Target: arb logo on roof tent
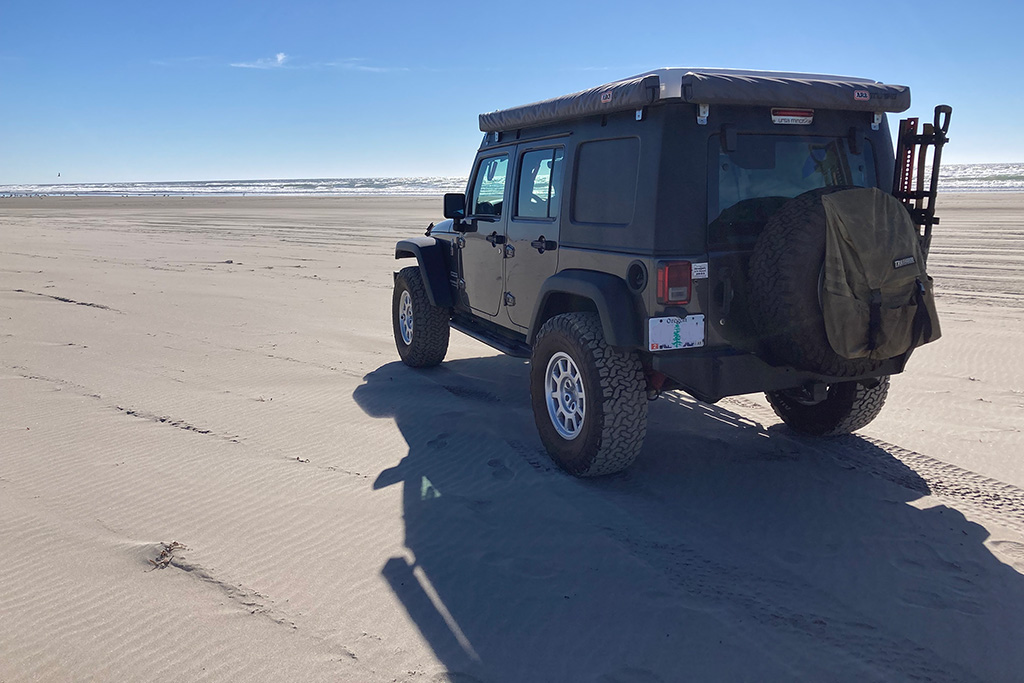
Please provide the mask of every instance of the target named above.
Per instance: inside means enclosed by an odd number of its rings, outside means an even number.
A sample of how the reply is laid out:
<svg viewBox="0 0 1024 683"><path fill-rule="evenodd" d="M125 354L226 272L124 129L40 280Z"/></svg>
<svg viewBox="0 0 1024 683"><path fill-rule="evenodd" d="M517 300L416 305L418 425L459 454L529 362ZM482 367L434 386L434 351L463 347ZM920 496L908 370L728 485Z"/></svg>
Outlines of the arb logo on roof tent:
<svg viewBox="0 0 1024 683"><path fill-rule="evenodd" d="M854 99L857 101L866 101L870 100L870 95L869 91L865 90L854 90Z"/></svg>

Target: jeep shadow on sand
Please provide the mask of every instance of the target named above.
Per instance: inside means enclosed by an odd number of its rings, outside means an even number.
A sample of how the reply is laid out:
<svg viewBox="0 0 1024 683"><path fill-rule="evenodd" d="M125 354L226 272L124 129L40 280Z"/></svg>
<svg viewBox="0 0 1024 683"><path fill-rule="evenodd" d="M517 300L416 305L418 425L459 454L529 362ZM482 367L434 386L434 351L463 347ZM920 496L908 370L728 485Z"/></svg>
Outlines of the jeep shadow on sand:
<svg viewBox="0 0 1024 683"><path fill-rule="evenodd" d="M890 375L902 372L913 349L939 337L931 280L924 269L934 217L938 168L952 109L943 104L919 134L917 118L902 120L895 155L885 114L910 108L909 88L851 77L733 70L668 68L554 99L480 115L483 138L464 194L444 195L444 221L429 227L425 236L399 241L395 256L418 261L394 274L393 325L399 355L411 367L431 367L444 361L451 327L513 356L529 358L532 408L541 440L554 462L577 477L622 471L636 459L646 432L648 401L669 390L682 390L709 404L728 396L764 391L775 412L792 428L811 435L838 435L858 430L877 416L887 396Z"/></svg>

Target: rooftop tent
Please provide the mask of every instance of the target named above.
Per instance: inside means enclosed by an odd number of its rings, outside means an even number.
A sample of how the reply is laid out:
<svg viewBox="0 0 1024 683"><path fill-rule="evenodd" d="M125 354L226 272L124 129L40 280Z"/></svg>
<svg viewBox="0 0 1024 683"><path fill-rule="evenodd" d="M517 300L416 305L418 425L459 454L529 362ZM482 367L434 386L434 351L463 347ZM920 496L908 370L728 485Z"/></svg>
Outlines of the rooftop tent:
<svg viewBox="0 0 1024 683"><path fill-rule="evenodd" d="M910 92L907 86L884 84L864 79L838 76L765 72L710 72L691 70L666 70L666 90L677 81L679 87L673 94L686 102L705 104L791 107L880 112L902 112L910 107ZM670 74L676 77L669 80Z"/></svg>
<svg viewBox="0 0 1024 683"><path fill-rule="evenodd" d="M588 116L642 108L657 101L679 101L696 104L789 107L879 112L902 112L910 107L910 92L908 86L883 84L869 79L819 74L699 68L665 68L583 91L534 103L479 115L480 131L489 132L525 128Z"/></svg>
<svg viewBox="0 0 1024 683"><path fill-rule="evenodd" d="M658 100L659 82L658 75L637 77L604 85L575 93L529 104L479 115L479 127L482 132L491 132L531 127L598 114L602 114L641 108Z"/></svg>

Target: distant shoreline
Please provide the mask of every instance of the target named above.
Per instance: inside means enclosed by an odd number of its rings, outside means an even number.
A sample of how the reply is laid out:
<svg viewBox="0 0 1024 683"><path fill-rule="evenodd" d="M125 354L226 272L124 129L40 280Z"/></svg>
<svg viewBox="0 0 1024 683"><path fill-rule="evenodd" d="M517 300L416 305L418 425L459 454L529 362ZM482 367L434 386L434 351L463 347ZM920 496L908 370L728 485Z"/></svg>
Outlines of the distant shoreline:
<svg viewBox="0 0 1024 683"><path fill-rule="evenodd" d="M173 197L223 196L241 197L258 196L323 197L371 196L400 197L435 196L449 192L463 192L467 184L466 176L412 176L404 177L197 180L177 181L84 183L0 183L0 197L24 196ZM939 189L940 193L1024 192L1024 163L944 164L940 172Z"/></svg>
<svg viewBox="0 0 1024 683"><path fill-rule="evenodd" d="M138 196L302 196L428 196L464 190L467 178L458 176L418 176L414 177L395 177L225 180L159 181L155 182L63 183L44 184L40 183L0 184L0 196L96 196L115 197Z"/></svg>
<svg viewBox="0 0 1024 683"><path fill-rule="evenodd" d="M99 200L122 199L200 199L204 200L225 199L281 199L296 200L361 199L436 199L443 195L444 191L429 193L425 192L404 194L397 193L389 194L372 193L358 194L354 193L340 194L289 194L285 193L263 194L256 193L234 194L107 194L61 193L12 194L0 192L0 200L62 199ZM1024 187L1000 188L963 188L943 189L941 185L938 190L939 196L962 195L972 196L985 194L1002 195L1024 194Z"/></svg>
<svg viewBox="0 0 1024 683"><path fill-rule="evenodd" d="M281 193L271 194L248 193L244 194L97 194L61 193L13 194L0 193L0 199L33 199L38 198L61 199L177 199L307 199L311 200L322 199L402 199L433 198L440 197L443 193L394 194L290 194Z"/></svg>

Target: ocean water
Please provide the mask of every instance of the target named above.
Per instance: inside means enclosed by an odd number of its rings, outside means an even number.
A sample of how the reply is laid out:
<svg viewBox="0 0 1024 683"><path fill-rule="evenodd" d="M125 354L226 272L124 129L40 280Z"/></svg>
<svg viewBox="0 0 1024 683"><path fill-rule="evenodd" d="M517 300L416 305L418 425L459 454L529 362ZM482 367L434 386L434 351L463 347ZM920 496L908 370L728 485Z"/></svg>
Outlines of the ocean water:
<svg viewBox="0 0 1024 683"><path fill-rule="evenodd" d="M981 192L996 191L1019 192L1024 191L1024 163L1000 163L998 164L945 164L941 167L939 177L939 190L950 192Z"/></svg>
<svg viewBox="0 0 1024 683"><path fill-rule="evenodd" d="M148 182L23 184L0 185L0 195L157 196L246 196L253 195L276 196L344 196L367 195L390 196L434 196L449 192L465 191L466 177L431 176L398 178L390 177L302 179L260 180L227 180ZM996 164L946 164L940 169L939 192L1024 192L1024 163L1000 163Z"/></svg>
<svg viewBox="0 0 1024 683"><path fill-rule="evenodd" d="M253 180L222 180L143 182L79 183L0 185L0 195L145 196L247 196L251 195L274 196L353 196L357 195L424 196L438 195L448 192L463 192L466 186L466 177L433 176L397 178L391 177Z"/></svg>

